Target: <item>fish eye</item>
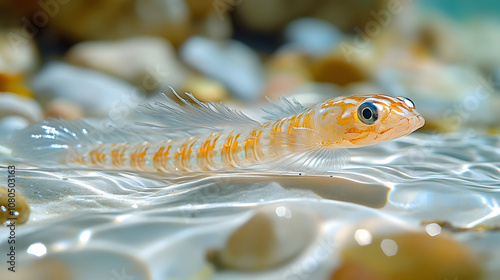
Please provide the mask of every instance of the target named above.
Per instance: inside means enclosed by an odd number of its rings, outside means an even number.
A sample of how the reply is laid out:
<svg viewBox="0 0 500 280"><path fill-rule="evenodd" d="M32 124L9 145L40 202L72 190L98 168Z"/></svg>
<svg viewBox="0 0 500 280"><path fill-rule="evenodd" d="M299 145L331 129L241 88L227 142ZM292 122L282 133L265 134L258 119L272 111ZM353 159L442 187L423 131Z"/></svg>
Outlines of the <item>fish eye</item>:
<svg viewBox="0 0 500 280"><path fill-rule="evenodd" d="M372 103L374 102L364 102L358 107L357 114L360 121L367 125L372 125L378 118L378 114L377 107Z"/></svg>
<svg viewBox="0 0 500 280"><path fill-rule="evenodd" d="M415 108L415 103L410 99L406 97L402 97L403 102L409 107L411 108Z"/></svg>

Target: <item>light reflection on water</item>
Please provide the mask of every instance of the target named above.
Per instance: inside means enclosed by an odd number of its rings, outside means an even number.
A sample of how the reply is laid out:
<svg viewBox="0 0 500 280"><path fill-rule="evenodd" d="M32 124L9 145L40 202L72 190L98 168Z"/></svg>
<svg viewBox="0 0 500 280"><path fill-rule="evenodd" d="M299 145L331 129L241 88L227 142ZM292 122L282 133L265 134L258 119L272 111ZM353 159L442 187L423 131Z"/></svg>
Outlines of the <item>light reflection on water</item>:
<svg viewBox="0 0 500 280"><path fill-rule="evenodd" d="M249 218L255 209L267 204L277 205L276 211L289 208L291 218L296 208L306 209L318 217L321 227L335 223L328 233L339 238L346 228L358 228L357 235L349 238L366 244L375 230L385 225L395 229L422 227L421 223L427 221L447 221L458 227L472 227L482 224L496 225L500 224L498 203L500 196L500 142L498 137L480 138L466 138L455 135L435 139L431 136L416 133L395 141L351 151L351 163L345 168L323 176L255 172L175 175L87 170L77 170L73 168L18 168L18 181L20 191L30 203L32 215L29 224L18 228L19 256L27 265L34 262L34 256L27 250L34 244L43 244L47 249L46 260L62 263L72 268L72 262L90 263L87 258L99 258L106 274L121 273L122 267L131 267L126 273L134 274L139 279L163 279L167 277L187 278L207 268L204 258L207 249L220 246L231 232ZM290 269L285 266L275 271L262 273L262 279L275 279ZM483 250L499 250L500 239L496 238L495 244ZM10 164L14 160L2 158L2 165ZM335 261L335 256L325 257L324 262ZM392 242L387 250L394 252ZM5 185L5 178L0 178L0 184ZM327 270L318 268L318 275ZM321 265L332 268L333 263ZM499 258L488 261L498 263Z"/></svg>

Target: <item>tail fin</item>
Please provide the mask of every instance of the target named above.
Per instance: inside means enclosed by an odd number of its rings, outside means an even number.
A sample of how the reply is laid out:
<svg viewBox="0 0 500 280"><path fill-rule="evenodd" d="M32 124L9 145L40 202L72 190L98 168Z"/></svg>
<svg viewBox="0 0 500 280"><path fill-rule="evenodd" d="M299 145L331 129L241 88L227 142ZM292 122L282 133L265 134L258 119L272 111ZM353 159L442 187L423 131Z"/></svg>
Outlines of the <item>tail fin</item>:
<svg viewBox="0 0 500 280"><path fill-rule="evenodd" d="M51 162L64 160L69 152L76 151L83 148L88 145L106 143L141 142L146 140L142 133L125 128L119 128L110 127L110 131L106 131L83 120L62 120L50 119L37 124L33 125L22 130L15 132L10 139L9 143L9 147L12 151L12 156L36 161L37 162Z"/></svg>
<svg viewBox="0 0 500 280"><path fill-rule="evenodd" d="M17 157L44 162L49 161L60 161L65 157L70 149L73 149L79 145L90 143L93 139L89 134L89 125L83 121L47 120L16 132L12 135L9 142L9 146L12 150L12 156Z"/></svg>

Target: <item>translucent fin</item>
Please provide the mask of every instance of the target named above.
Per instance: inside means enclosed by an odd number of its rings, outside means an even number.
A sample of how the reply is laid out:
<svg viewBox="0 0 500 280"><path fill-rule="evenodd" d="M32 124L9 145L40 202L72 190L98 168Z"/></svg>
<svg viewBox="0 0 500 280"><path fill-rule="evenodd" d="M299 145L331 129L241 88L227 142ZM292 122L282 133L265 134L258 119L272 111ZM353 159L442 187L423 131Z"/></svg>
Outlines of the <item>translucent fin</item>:
<svg viewBox="0 0 500 280"><path fill-rule="evenodd" d="M57 161L63 159L70 150L74 150L89 144L113 143L130 142L143 142L151 139L156 136L150 132L146 133L142 131L128 127L119 128L113 127L100 128L92 125L82 120L72 120L74 121L50 119L37 124L30 126L13 134L9 141L9 148L12 148L12 156L28 159L35 159L38 161Z"/></svg>
<svg viewBox="0 0 500 280"><path fill-rule="evenodd" d="M282 144L285 152L281 153L267 162L269 169L293 171L315 174L325 173L342 168L349 160L349 155L346 149L338 149L323 147L319 136L314 130L304 128L296 128L293 133L275 132L279 134L272 137L278 137ZM286 149L287 146L293 147L293 149Z"/></svg>
<svg viewBox="0 0 500 280"><path fill-rule="evenodd" d="M346 149L336 149L321 147L303 152L284 161L280 165L279 169L284 169L292 171L302 172L312 174L321 174L340 169L345 166L349 159L349 155Z"/></svg>
<svg viewBox="0 0 500 280"><path fill-rule="evenodd" d="M270 110L266 109L261 109L268 114L263 117L266 121L272 121L280 119L287 117L304 112L308 109L293 98L289 99L283 96L281 96L278 101L278 103L274 102L267 97L266 96L267 101L275 108Z"/></svg>
<svg viewBox="0 0 500 280"><path fill-rule="evenodd" d="M190 100L186 100L178 95L173 88L170 87L174 94L186 106L180 106L171 99L162 93L165 100L164 102L157 101L153 104L144 105L140 111L146 115L154 118L158 120L160 124L139 123L142 125L164 130L169 133L180 131L188 132L203 131L222 131L240 129L243 127L252 127L260 125L258 122L252 119L241 112L235 109L230 108L221 102L219 105L214 102L203 103L199 101L191 93L186 93Z"/></svg>

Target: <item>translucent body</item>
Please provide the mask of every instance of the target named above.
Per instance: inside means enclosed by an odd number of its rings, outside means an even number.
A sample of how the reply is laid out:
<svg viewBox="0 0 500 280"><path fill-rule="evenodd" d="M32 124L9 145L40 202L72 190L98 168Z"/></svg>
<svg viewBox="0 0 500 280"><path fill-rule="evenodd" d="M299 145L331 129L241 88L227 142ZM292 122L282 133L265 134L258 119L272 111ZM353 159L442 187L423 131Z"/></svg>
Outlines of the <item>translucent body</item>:
<svg viewBox="0 0 500 280"><path fill-rule="evenodd" d="M73 152L66 160L73 163L111 168L168 172L212 171L239 168L268 167L275 168L291 161L303 165L312 163L312 169L328 162L336 162L336 159L326 158L340 156L332 150L365 146L407 135L424 124L424 119L405 98L397 98L384 95L352 95L327 100L306 111L266 123L229 131L218 132L203 136L193 136L183 140L162 140L137 143L103 144L84 145L77 152ZM372 102L378 110L378 119L370 126L360 120L357 112L358 106L365 102ZM321 160L310 158L315 156Z"/></svg>

